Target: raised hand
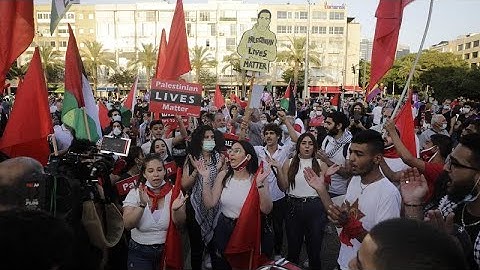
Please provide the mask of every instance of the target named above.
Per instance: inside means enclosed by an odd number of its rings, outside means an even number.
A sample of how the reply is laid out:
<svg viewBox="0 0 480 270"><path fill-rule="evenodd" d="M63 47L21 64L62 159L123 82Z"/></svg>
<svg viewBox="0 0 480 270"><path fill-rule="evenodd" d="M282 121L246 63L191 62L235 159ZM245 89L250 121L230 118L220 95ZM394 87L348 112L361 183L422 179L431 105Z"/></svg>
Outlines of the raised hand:
<svg viewBox="0 0 480 270"><path fill-rule="evenodd" d="M337 173L337 172L341 167L341 166L337 164L333 164L332 166L328 167L328 168L325 172L325 176L330 176Z"/></svg>
<svg viewBox="0 0 480 270"><path fill-rule="evenodd" d="M226 159L225 155L221 154L220 156L220 160L217 162L216 167L218 172L222 170L222 169L225 165L226 163Z"/></svg>
<svg viewBox="0 0 480 270"><path fill-rule="evenodd" d="M322 175L318 176L311 167L306 167L303 172L304 174L305 179L306 179L308 184L314 189L318 191L319 190L326 190L327 188L327 186L324 180L324 176Z"/></svg>
<svg viewBox="0 0 480 270"><path fill-rule="evenodd" d="M270 166L266 168L262 166L263 164L262 162L261 166L260 171L257 175L256 180L257 187L265 183L264 182L267 177L271 172Z"/></svg>
<svg viewBox="0 0 480 270"><path fill-rule="evenodd" d="M318 149L316 154L316 158L318 158L324 162L326 162L330 159L329 158L324 150L320 149Z"/></svg>
<svg viewBox="0 0 480 270"><path fill-rule="evenodd" d="M384 124L383 129L384 127L385 131L387 131L390 135L396 132L396 129L395 124L392 119L388 119Z"/></svg>
<svg viewBox="0 0 480 270"><path fill-rule="evenodd" d="M207 168L202 160L199 160L195 158L193 158L194 166L197 170L200 175L205 179L208 179L209 177L209 172L208 168Z"/></svg>
<svg viewBox="0 0 480 270"><path fill-rule="evenodd" d="M139 189L139 191L140 203L144 205L148 205L147 204L150 200L148 195L146 191L147 186L146 188L145 184L140 184Z"/></svg>
<svg viewBox="0 0 480 270"><path fill-rule="evenodd" d="M272 166L277 169L281 169L282 165L283 164L280 164L277 160L273 159L267 155L265 160L269 166Z"/></svg>
<svg viewBox="0 0 480 270"><path fill-rule="evenodd" d="M179 210L180 208L185 206L186 200L188 199L189 195L183 196L183 194L181 191L178 197L173 201L172 206L172 210L175 211Z"/></svg>
<svg viewBox="0 0 480 270"><path fill-rule="evenodd" d="M430 224L440 230L444 231L449 234L453 233L454 227L454 219L455 213L450 213L444 220L443 216L439 210L432 210L428 211L424 220L426 222Z"/></svg>
<svg viewBox="0 0 480 270"><path fill-rule="evenodd" d="M428 187L427 182L424 176L420 174L417 168L410 168L404 171L403 170L400 180L400 189L402 197L404 203L408 204L417 205L421 204L423 202L424 198L428 191Z"/></svg>
<svg viewBox="0 0 480 270"><path fill-rule="evenodd" d="M348 221L349 215L349 211L350 205L348 201L344 201L346 202L340 207L334 204L332 204L329 206L327 211L329 220L335 224L341 226L345 225Z"/></svg>

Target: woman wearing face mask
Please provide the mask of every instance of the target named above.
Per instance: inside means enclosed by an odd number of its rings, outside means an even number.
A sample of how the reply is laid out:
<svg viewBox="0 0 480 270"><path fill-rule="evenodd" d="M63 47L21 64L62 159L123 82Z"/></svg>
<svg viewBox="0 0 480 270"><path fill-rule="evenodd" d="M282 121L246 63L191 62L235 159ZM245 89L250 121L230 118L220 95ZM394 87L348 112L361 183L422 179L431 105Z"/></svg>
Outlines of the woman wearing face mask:
<svg viewBox="0 0 480 270"><path fill-rule="evenodd" d="M162 139L156 139L152 142L151 147L149 153L153 154L154 153L158 154L164 163L164 165L166 169L166 174L167 174L166 178L173 184L175 184L175 182L177 166L167 146L166 142Z"/></svg>
<svg viewBox="0 0 480 270"><path fill-rule="evenodd" d="M112 131L106 136L111 136L115 138L124 138L128 139L130 137L122 130L124 130L124 126L121 121L114 121L111 123L112 129Z"/></svg>
<svg viewBox="0 0 480 270"><path fill-rule="evenodd" d="M221 171L213 180L208 169L201 160L195 160L195 164L202 179L203 191L203 202L206 208L210 209L219 205L220 211L217 224L214 231L211 254L212 260L212 269L231 269L230 265L223 255L239 217L242 211L246 211L252 207L258 207L263 214L269 214L273 206L269 191L264 185L264 181L270 172L270 168L260 170L255 178L254 176L258 168L258 159L254 148L249 142L243 141L239 141L234 143L229 151L229 156L230 164L227 170ZM254 205L248 199L252 188L256 188L259 195L259 205ZM214 180L213 186L209 184Z"/></svg>
<svg viewBox="0 0 480 270"><path fill-rule="evenodd" d="M305 238L310 269L321 269L320 251L322 244L324 229L327 222L327 217L325 208L315 189L311 188L307 182L304 175L304 169L311 168L318 175L327 169L327 165L315 158L318 146L314 136L308 132L301 135L297 141L295 154L293 158L284 162L281 172L277 177L279 188L287 193L288 216L286 219L286 227L288 247L288 254L287 259L295 264L299 264L299 255Z"/></svg>
<svg viewBox="0 0 480 270"><path fill-rule="evenodd" d="M131 238L128 249L128 269L151 270L159 269L170 220L177 226L184 223L186 217L184 204L187 198L181 194L174 200L170 208L173 187L169 182L165 181L165 169L161 158L156 154L150 154L145 157L144 163L140 171L141 176L139 185L134 189L130 190L123 204L123 218L126 230L131 230Z"/></svg>
<svg viewBox="0 0 480 270"><path fill-rule="evenodd" d="M204 186L193 159L202 161L205 165L209 172L211 180L209 184L213 187L213 182L224 163L224 157L218 152L214 134L214 129L210 126L204 124L193 131L189 145L187 150L188 156L183 169L182 188L190 193L190 198L187 203L187 227L190 241L191 251L191 263L192 269L202 269L202 260L204 249L211 241L213 237L213 231L218 211L218 206L207 209L203 203L202 193Z"/></svg>
<svg viewBox="0 0 480 270"><path fill-rule="evenodd" d="M431 135L430 140L426 141L424 148L420 153L420 158L417 158L410 153L401 140L395 129L395 124L389 119L385 124L384 127L390 137L391 138L397 152L404 163L412 168L417 168L419 172L425 176L429 189L425 201L429 202L435 192L435 183L442 172L446 157L449 155L452 150L452 140L447 135L435 134ZM395 172L390 180L396 182L400 181L402 172Z"/></svg>

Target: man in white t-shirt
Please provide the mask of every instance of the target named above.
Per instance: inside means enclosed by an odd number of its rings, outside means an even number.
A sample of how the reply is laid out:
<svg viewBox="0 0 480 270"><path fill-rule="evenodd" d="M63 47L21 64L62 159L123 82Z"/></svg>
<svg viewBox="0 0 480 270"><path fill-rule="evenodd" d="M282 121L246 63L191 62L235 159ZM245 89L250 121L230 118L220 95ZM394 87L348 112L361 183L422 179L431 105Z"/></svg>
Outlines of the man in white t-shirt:
<svg viewBox="0 0 480 270"><path fill-rule="evenodd" d="M373 117L373 123L374 125L378 125L381 123L382 113L383 105L384 107L383 101L380 97L377 102L376 108L375 106L372 111Z"/></svg>
<svg viewBox="0 0 480 270"><path fill-rule="evenodd" d="M328 205L328 212L330 219L343 228L340 234L341 246L338 261L341 270L348 270L348 264L356 255L364 238L373 226L384 220L400 217L401 201L401 197L397 188L386 178L382 175L379 165L383 158L384 142L382 137L378 132L371 130L366 130L358 133L352 140L349 152L350 156L351 168L353 176L348 186L344 202L341 207L332 203L327 191L323 176L318 177L311 169L305 169L305 176L308 182L317 192L321 198L324 205Z"/></svg>
<svg viewBox="0 0 480 270"><path fill-rule="evenodd" d="M161 120L155 120L150 123L150 141L144 143L141 147L144 154L149 154L151 146L153 140L157 139L163 139L167 145L168 149L172 154L172 147L183 141L188 135L184 126L182 118L177 115L175 117L181 134L172 138L164 138L165 130L165 126Z"/></svg>

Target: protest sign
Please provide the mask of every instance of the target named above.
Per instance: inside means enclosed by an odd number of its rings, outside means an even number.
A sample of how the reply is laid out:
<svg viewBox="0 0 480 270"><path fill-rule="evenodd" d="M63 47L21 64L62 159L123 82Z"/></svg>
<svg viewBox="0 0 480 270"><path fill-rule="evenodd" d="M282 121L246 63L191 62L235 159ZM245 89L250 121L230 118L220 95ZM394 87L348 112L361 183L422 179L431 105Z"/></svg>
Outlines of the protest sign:
<svg viewBox="0 0 480 270"><path fill-rule="evenodd" d="M157 113L172 114L177 114L181 116L188 116L199 117L201 106L201 100L202 86L198 84L192 84L183 82L159 80L153 79L150 94L150 106L149 104L150 111Z"/></svg>
<svg viewBox="0 0 480 270"><path fill-rule="evenodd" d="M119 181L115 183L115 186L119 195L122 196L126 195L131 189L135 187L139 178L139 175L135 175L135 176L130 177Z"/></svg>
<svg viewBox="0 0 480 270"><path fill-rule="evenodd" d="M257 22L251 29L246 31L242 36L241 40L237 49L237 51L241 57L240 65L242 69L256 72L267 73L269 70L269 63L275 60L277 52L276 41L276 35L270 30L271 14L269 10L264 9L259 12Z"/></svg>

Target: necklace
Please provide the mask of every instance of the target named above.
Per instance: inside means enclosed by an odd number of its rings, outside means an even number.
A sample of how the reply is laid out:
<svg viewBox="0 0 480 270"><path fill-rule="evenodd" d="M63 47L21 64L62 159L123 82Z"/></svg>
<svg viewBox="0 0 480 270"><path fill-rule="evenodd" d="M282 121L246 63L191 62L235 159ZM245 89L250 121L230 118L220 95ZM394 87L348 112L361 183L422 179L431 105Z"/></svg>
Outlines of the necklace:
<svg viewBox="0 0 480 270"><path fill-rule="evenodd" d="M480 224L480 220L477 221L473 223L469 224L465 224L464 219L464 214L466 207L467 203L466 205L465 203L462 209L462 215L461 217L462 227L466 228L467 227L475 226L479 224Z"/></svg>
<svg viewBox="0 0 480 270"><path fill-rule="evenodd" d="M369 185L373 183L373 182L370 183L365 185L365 187L363 187L363 185L360 180L361 195L362 195L364 191Z"/></svg>

